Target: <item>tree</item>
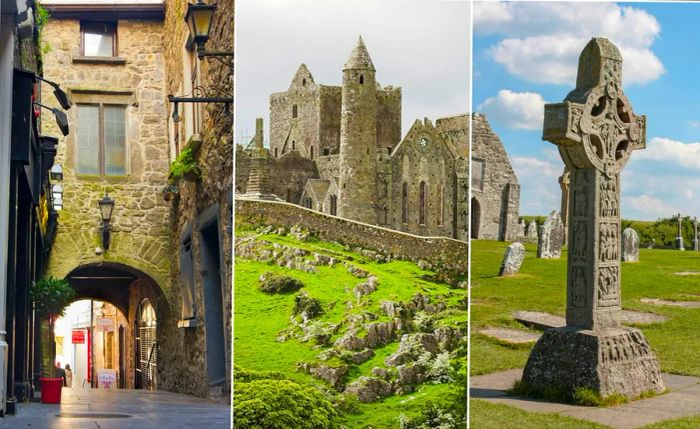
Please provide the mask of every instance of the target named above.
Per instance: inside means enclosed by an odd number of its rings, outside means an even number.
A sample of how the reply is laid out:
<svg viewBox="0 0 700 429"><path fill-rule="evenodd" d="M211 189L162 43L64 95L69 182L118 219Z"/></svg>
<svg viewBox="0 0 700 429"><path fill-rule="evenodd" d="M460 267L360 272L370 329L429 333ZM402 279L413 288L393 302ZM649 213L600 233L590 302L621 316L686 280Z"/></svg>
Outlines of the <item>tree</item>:
<svg viewBox="0 0 700 429"><path fill-rule="evenodd" d="M50 360L51 364L49 370L50 377L54 377L55 373L55 368L53 363L55 359L54 323L57 318L64 315L66 306L75 298L75 291L67 280L49 277L34 282L29 291L30 298L34 305L37 317L48 321L49 327L50 349Z"/></svg>

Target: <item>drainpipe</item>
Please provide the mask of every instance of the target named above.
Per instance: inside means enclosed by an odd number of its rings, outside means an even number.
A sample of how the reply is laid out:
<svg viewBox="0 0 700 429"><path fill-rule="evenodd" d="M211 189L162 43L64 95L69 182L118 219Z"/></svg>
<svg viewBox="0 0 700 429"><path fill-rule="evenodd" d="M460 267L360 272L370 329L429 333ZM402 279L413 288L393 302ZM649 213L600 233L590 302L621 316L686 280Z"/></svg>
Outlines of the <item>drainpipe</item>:
<svg viewBox="0 0 700 429"><path fill-rule="evenodd" d="M14 55L14 37L13 32L14 16L3 13L0 17L0 415L4 416L6 412L7 392L7 378L8 346L6 336L6 299L8 264L9 219L11 136L12 90ZM5 13L7 4L3 1L1 10Z"/></svg>

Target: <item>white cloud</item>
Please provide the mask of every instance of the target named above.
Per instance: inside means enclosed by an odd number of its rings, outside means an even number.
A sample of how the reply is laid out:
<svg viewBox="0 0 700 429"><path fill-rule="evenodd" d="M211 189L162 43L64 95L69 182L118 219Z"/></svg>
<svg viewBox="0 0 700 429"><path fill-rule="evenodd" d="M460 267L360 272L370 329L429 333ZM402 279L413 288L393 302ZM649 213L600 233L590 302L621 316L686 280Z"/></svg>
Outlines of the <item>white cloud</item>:
<svg viewBox="0 0 700 429"><path fill-rule="evenodd" d="M658 198L647 195L640 195L642 196L623 197L622 202L622 207L625 212L635 213L633 219L640 220L647 220L656 219L662 217L667 217L669 213L666 202Z"/></svg>
<svg viewBox="0 0 700 429"><path fill-rule="evenodd" d="M513 167L515 171L522 189L528 189L527 197L522 199L519 211L521 215L531 215L548 214L553 210L560 210L561 204L561 193L558 182L558 177L563 173L563 163L560 161L553 161L545 160L533 157L513 157L511 161Z"/></svg>
<svg viewBox="0 0 700 429"><path fill-rule="evenodd" d="M609 37L619 48L624 58L623 75L625 83L643 84L656 79L665 72L663 65L650 48L661 30L657 19L645 11L634 7L621 7L613 3L512 2L495 4L480 2L474 5L474 31L478 34L503 34L505 38L491 47L488 53L495 61L505 66L509 73L520 78L537 83L574 84L578 56L585 45L593 37Z"/></svg>
<svg viewBox="0 0 700 429"><path fill-rule="evenodd" d="M685 143L665 138L657 137L653 137L650 141L646 149L634 154L632 159L636 161L644 160L657 161L674 164L681 167L693 169L700 168L700 143Z"/></svg>
<svg viewBox="0 0 700 429"><path fill-rule="evenodd" d="M489 97L483 103L478 106L477 110L485 114L488 119L502 124L510 128L516 129L533 130L541 129L543 123L544 107L545 101L540 94L532 92L516 92L506 89L499 91L496 97Z"/></svg>
<svg viewBox="0 0 700 429"><path fill-rule="evenodd" d="M688 123L686 124L694 128L700 128L700 120L689 120L685 122Z"/></svg>

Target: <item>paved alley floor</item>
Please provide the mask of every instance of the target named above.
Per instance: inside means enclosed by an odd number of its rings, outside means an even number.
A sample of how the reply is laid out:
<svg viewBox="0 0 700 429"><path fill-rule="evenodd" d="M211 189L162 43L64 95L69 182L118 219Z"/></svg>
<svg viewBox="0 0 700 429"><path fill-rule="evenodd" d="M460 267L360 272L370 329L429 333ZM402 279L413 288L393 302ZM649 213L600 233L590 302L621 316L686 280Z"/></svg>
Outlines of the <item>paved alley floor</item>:
<svg viewBox="0 0 700 429"><path fill-rule="evenodd" d="M217 403L204 399L191 396L161 391L82 389L71 389L63 388L61 404L44 404L36 402L19 405L16 415L0 418L0 428L25 429L120 429L125 428L134 429L159 428L178 429L191 428L224 429L230 428L230 407L224 403Z"/></svg>
<svg viewBox="0 0 700 429"><path fill-rule="evenodd" d="M617 406L605 408L587 407L529 399L507 395L506 390L512 387L514 380L522 378L522 369L515 369L501 372L471 377L470 384L471 399L484 399L492 402L514 406L529 412L554 413L591 421L619 429L632 429L666 420L696 415L700 415L700 378L663 373L662 377L668 389L668 393L662 394L651 398L640 400Z"/></svg>

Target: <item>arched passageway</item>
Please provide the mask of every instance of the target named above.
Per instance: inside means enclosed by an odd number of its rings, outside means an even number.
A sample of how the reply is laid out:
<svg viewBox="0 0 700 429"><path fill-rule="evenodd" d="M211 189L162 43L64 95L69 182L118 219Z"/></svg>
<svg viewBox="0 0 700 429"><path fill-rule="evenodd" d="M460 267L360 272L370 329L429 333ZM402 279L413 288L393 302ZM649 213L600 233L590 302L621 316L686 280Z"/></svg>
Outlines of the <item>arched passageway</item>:
<svg viewBox="0 0 700 429"><path fill-rule="evenodd" d="M166 317L167 307L162 290L152 277L133 267L112 262L81 265L73 270L66 277L75 290L77 300L86 299L105 302L111 304L123 314L126 323L114 327L113 331L105 336L105 344L118 350L116 359L104 363L104 368L93 367L91 377L93 388L99 383L98 372L116 371L118 383L118 387L154 390L158 387L158 329L159 319ZM99 332L99 326L91 325L92 336Z"/></svg>

